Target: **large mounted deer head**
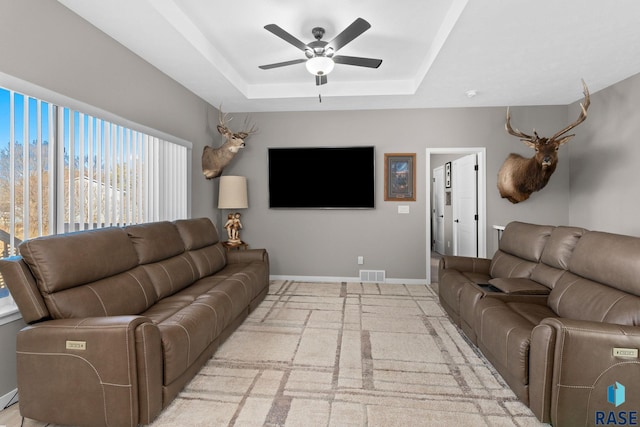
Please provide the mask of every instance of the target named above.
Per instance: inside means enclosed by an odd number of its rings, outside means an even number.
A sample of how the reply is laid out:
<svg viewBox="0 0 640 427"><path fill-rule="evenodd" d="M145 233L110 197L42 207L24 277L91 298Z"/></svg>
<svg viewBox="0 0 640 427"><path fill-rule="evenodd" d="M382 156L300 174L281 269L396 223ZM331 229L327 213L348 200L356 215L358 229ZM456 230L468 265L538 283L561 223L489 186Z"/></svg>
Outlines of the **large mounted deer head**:
<svg viewBox="0 0 640 427"><path fill-rule="evenodd" d="M215 148L205 145L202 156L202 168L204 176L208 179L212 179L218 177L222 174L223 170L230 162L240 149L245 147L245 141L248 136L258 131L253 124L250 129L234 133L229 129L228 124L232 119L227 120L227 114L223 114L221 107L219 110L219 124L216 126L218 131L226 140L221 147ZM248 128L248 119L245 119L245 129Z"/></svg>
<svg viewBox="0 0 640 427"><path fill-rule="evenodd" d="M537 132L533 129L533 135L526 134L511 127L509 109L507 109L505 128L509 134L517 137L527 145L535 150L535 155L528 159L517 154L511 153L504 162L498 174L498 187L501 197L506 198L514 204L528 199L532 192L538 191L545 187L556 168L558 160L558 151L560 146L570 140L575 134L565 135L585 120L590 103L590 96L586 83L582 80L585 99L580 105L581 111L577 120L549 138L539 136Z"/></svg>

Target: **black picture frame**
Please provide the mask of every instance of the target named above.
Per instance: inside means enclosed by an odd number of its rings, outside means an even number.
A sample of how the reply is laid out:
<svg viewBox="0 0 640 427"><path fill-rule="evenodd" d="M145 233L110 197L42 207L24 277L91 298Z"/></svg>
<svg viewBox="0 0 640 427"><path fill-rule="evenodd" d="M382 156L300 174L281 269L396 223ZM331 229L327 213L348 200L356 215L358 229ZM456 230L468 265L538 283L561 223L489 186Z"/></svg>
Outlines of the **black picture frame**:
<svg viewBox="0 0 640 427"><path fill-rule="evenodd" d="M451 162L447 162L445 165L445 188L451 188L451 179L452 177Z"/></svg>

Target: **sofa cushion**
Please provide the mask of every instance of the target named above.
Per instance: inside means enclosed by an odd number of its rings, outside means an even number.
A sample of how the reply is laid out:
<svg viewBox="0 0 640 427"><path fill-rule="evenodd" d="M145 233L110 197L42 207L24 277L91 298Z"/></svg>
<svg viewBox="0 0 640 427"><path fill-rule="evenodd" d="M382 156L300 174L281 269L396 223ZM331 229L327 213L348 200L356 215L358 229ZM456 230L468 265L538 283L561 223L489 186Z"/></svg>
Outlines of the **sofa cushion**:
<svg viewBox="0 0 640 427"><path fill-rule="evenodd" d="M35 277L38 287L43 294L49 294L71 288L118 274L137 266L138 260L135 250L125 231L114 227L41 237L23 242L19 248L21 255Z"/></svg>
<svg viewBox="0 0 640 427"><path fill-rule="evenodd" d="M476 312L476 328L478 345L489 361L507 371L500 373L515 390L529 383L529 353L532 330L543 319L549 317L557 317L546 305L522 302L506 302L495 298L487 297L478 301Z"/></svg>
<svg viewBox="0 0 640 427"><path fill-rule="evenodd" d="M582 228L577 227L557 226L551 233L542 252L540 261L549 266L564 270L568 269L569 261L574 250L579 240L586 230Z"/></svg>
<svg viewBox="0 0 640 427"><path fill-rule="evenodd" d="M549 296L549 306L559 315L566 318L627 325L640 325L640 274L640 238L601 232L588 231L584 234L578 242L569 263L569 270L558 282Z"/></svg>
<svg viewBox="0 0 640 427"><path fill-rule="evenodd" d="M53 319L109 316L140 314L154 304L157 300L157 296L149 278L142 266L128 271L84 285L49 294L43 295L50 314Z"/></svg>
<svg viewBox="0 0 640 427"><path fill-rule="evenodd" d="M548 238L553 230L554 226L537 225L514 221L509 223L505 228L499 243L499 248L492 258L490 270L490 275L495 278L517 277L524 278L529 278L533 270L539 261Z"/></svg>
<svg viewBox="0 0 640 427"><path fill-rule="evenodd" d="M628 325L640 325L640 297L618 290L614 288L579 276L567 271L558 282L549 295L548 306L561 317L572 319Z"/></svg>
<svg viewBox="0 0 640 427"><path fill-rule="evenodd" d="M531 279L545 286L550 290L555 286L558 281L566 271L566 270L549 266L549 265L543 263L539 263L534 269L531 274Z"/></svg>
<svg viewBox="0 0 640 427"><path fill-rule="evenodd" d="M500 277L506 278L511 277L515 277L528 278L538 263L526 260L517 256L498 250L493 256L490 269L490 276L495 278Z"/></svg>
<svg viewBox="0 0 640 427"><path fill-rule="evenodd" d="M514 221L509 223L505 228L499 243L499 251L513 255L520 258L537 263L540 259L548 238L554 228L553 226L543 225L537 225Z"/></svg>
<svg viewBox="0 0 640 427"><path fill-rule="evenodd" d="M178 220L174 222L179 234L192 261L196 268L198 279L214 274L223 268L227 263L227 251L219 241L217 230L209 218L199 218L195 219Z"/></svg>
<svg viewBox="0 0 640 427"><path fill-rule="evenodd" d="M172 295L190 285L198 279L198 275L197 270L190 256L185 253L160 261L153 263L146 264L142 266L145 270L150 278L158 298L163 298Z"/></svg>
<svg viewBox="0 0 640 427"><path fill-rule="evenodd" d="M211 246L207 246L199 249L187 251L197 271L197 277L200 278L208 276L216 273L225 267L227 263L227 252L220 242L219 242Z"/></svg>
<svg viewBox="0 0 640 427"><path fill-rule="evenodd" d="M569 264L569 270L580 276L635 295L640 296L640 261L640 238L601 232L590 231L584 234L577 244Z"/></svg>
<svg viewBox="0 0 640 427"><path fill-rule="evenodd" d="M215 333L221 331L222 327L218 323L219 319L216 312L209 307L214 303L209 302L209 304L189 304L158 324L161 335L164 358L164 385L168 385L185 372L196 360L200 355L216 338ZM222 309L228 302L220 297L216 305Z"/></svg>
<svg viewBox="0 0 640 427"><path fill-rule="evenodd" d="M552 232L548 239L544 249L539 263L535 267L531 274L531 279L552 289L560 278L568 268L569 261L577 243L586 230L582 228L577 227L557 226Z"/></svg>
<svg viewBox="0 0 640 427"><path fill-rule="evenodd" d="M50 315L53 319L134 314L141 313L157 301L157 295L146 272L137 267L137 254L126 232L120 228L107 228L94 230L70 233L64 235L48 236L24 242L20 248L23 258L37 279L38 286Z"/></svg>
<svg viewBox="0 0 640 427"><path fill-rule="evenodd" d="M146 264L166 259L184 252L184 244L175 225L167 221L148 223L132 225L124 227L131 240L138 256L140 264Z"/></svg>
<svg viewBox="0 0 640 427"><path fill-rule="evenodd" d="M476 328L478 345L489 361L502 367L511 373L510 377L515 378L519 385L528 385L528 362L530 339L531 332L535 325L525 318L511 309L505 302L488 297L481 299L478 303L476 311L479 322Z"/></svg>
<svg viewBox="0 0 640 427"><path fill-rule="evenodd" d="M186 250L195 250L218 243L219 237L215 227L209 218L196 218L198 219L176 220L174 223L183 241Z"/></svg>
<svg viewBox="0 0 640 427"><path fill-rule="evenodd" d="M161 333L164 356L164 384L168 385L185 372L194 361L241 313L246 312L250 301L251 285L241 273L230 272L230 276L209 276L197 281L192 285L160 301L142 315L157 323Z"/></svg>
<svg viewBox="0 0 640 427"><path fill-rule="evenodd" d="M185 252L184 243L175 224L167 221L133 225L125 228L134 245L140 261L149 276L159 298L164 298L177 292L188 286L198 279L197 270L191 259Z"/></svg>

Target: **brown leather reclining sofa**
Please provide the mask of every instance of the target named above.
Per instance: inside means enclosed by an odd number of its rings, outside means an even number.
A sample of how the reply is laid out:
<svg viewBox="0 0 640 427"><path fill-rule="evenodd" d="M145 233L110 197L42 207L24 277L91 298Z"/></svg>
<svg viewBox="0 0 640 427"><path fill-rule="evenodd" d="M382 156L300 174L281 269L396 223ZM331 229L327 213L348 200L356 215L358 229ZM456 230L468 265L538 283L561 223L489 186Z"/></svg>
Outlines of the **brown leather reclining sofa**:
<svg viewBox="0 0 640 427"><path fill-rule="evenodd" d="M493 259L444 256L439 265L439 296L441 304L451 318L492 364L520 399L530 407L539 420L557 426L604 425L604 421L628 419L635 410L636 418L640 415L640 283L640 238L586 230L578 227L550 226L511 222L505 229ZM610 388L625 385L627 399L617 407L611 401Z"/></svg>
<svg viewBox="0 0 640 427"><path fill-rule="evenodd" d="M267 251L261 249L227 252L219 241L217 231L208 218L193 219L107 228L32 239L19 246L21 256L0 260L0 271L28 326L17 334L17 369L20 412L25 417L52 423L83 426L133 426L150 423L175 397L212 355L221 343L266 296L269 280L269 263Z"/></svg>

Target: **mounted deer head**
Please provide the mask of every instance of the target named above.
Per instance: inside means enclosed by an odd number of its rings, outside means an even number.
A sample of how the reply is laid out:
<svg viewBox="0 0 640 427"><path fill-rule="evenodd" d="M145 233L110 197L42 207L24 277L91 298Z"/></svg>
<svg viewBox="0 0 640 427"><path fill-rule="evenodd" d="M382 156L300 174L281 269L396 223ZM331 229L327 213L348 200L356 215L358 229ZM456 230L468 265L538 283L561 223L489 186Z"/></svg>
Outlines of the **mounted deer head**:
<svg viewBox="0 0 640 427"><path fill-rule="evenodd" d="M532 192L538 191L545 187L556 168L558 160L558 151L560 146L570 140L576 134L564 135L569 131L577 126L585 120L590 103L590 96L586 83L582 81L585 96L584 100L580 105L581 111L577 120L549 138L540 137L534 129L532 136L511 127L509 108L507 111L505 127L508 133L519 138L524 143L535 150L535 155L528 159L517 154L511 153L504 162L498 174L498 188L502 198L506 198L514 204L528 199Z"/></svg>
<svg viewBox="0 0 640 427"><path fill-rule="evenodd" d="M234 133L229 128L227 124L233 119L227 120L227 114L223 114L221 107L219 110L219 124L216 126L218 131L226 140L221 147L215 148L205 145L202 156L202 168L204 176L208 179L212 179L218 177L222 174L223 170L231 161L241 148L245 147L245 139L250 135L257 132L254 124L250 129ZM248 127L248 121L245 119L245 127Z"/></svg>

